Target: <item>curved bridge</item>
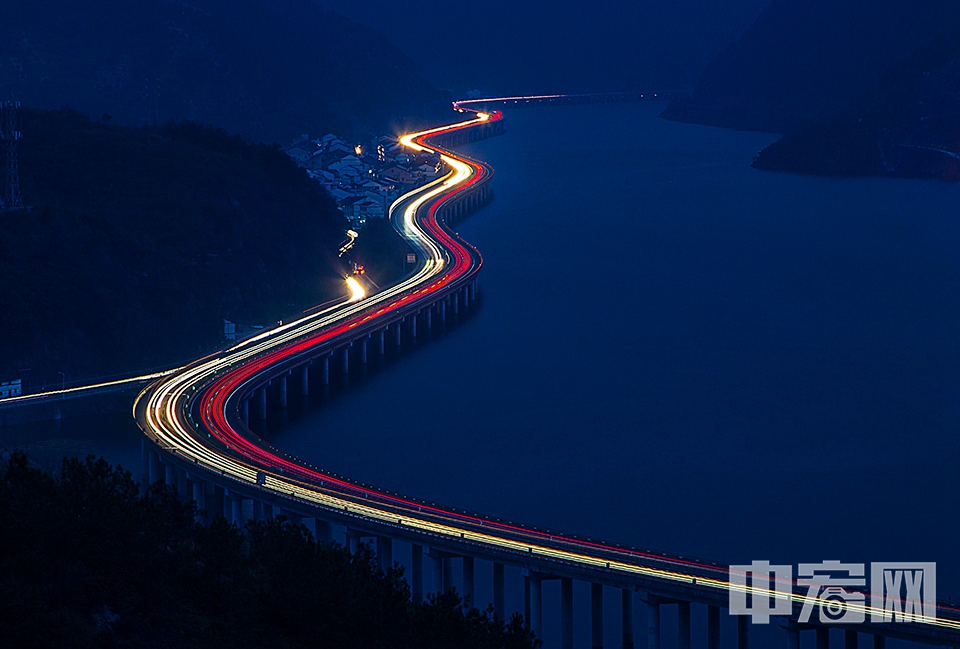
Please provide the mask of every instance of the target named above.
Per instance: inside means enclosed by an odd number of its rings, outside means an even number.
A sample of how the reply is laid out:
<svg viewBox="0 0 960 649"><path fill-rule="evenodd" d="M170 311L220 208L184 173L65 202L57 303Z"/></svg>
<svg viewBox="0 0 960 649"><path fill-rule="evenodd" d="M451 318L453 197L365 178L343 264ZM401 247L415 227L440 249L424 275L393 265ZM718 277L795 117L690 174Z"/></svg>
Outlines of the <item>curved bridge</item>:
<svg viewBox="0 0 960 649"><path fill-rule="evenodd" d="M212 514L221 513L237 523L281 514L296 522L308 522L321 540L331 540L337 527L352 548L363 538L373 538L383 566L393 565L393 542L410 543L412 596L423 598L423 555L433 564L434 590L453 587L453 562L460 562L461 594L473 601L475 560L492 562L494 611L504 618L505 565L522 570L526 621L538 636L542 635L542 582L560 580L562 647L573 647L573 579L590 582L593 647L603 647L603 600L605 587L619 589L622 647L634 647L634 609L638 599L646 604L645 643L659 648L661 607L678 606L680 648L690 647L691 604L706 608L708 647L720 647L720 610L727 607L730 590L786 600L788 609L775 617L787 633L788 646L799 646L800 631L816 631L818 647L828 645L830 625L797 624L803 595L793 581L776 595L775 584L731 580L727 565L518 524L389 492L319 469L274 448L249 430L250 417L268 418L268 388L273 402L285 407L289 385L307 395L311 381L329 382L331 369L347 373L352 363L366 363L368 353L383 353L386 344L397 345L468 307L476 296L476 277L482 263L480 254L451 230L448 223L487 200L493 171L486 165L450 151L445 146L502 132L502 113L471 109L475 102L459 102L453 107L472 116L463 121L402 138L404 146L438 153L449 171L443 177L400 198L391 208L391 219L416 250L420 265L406 280L368 297L356 298L272 330L156 381L139 395L133 409L144 434L144 474L151 481L164 480ZM890 636L934 644L960 646L960 620L955 609L941 604L938 614L910 624L885 623L846 627L845 646L855 646L859 635L869 634L878 647ZM742 648L749 645L748 617L737 617L737 644ZM525 98L503 98L483 103L520 101ZM530 99L550 103L559 95ZM867 595L864 613L875 611Z"/></svg>

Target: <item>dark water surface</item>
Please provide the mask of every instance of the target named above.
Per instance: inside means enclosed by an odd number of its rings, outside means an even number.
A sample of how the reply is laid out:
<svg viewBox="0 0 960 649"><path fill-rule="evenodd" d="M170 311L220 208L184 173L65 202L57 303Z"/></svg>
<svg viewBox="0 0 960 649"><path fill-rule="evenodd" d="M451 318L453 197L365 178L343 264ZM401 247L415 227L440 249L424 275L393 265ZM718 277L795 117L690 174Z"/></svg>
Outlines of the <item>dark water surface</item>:
<svg viewBox="0 0 960 649"><path fill-rule="evenodd" d="M508 112L508 134L467 150L495 167L495 201L458 227L484 253L481 308L452 334L424 346L271 438L279 446L325 468L377 485L461 507L578 533L724 561L938 561L941 596L960 595L960 563L956 555L960 490L957 468L960 425L960 186L925 181L814 178L755 171L748 164L772 136L666 122L656 118L662 104L524 108Z"/></svg>

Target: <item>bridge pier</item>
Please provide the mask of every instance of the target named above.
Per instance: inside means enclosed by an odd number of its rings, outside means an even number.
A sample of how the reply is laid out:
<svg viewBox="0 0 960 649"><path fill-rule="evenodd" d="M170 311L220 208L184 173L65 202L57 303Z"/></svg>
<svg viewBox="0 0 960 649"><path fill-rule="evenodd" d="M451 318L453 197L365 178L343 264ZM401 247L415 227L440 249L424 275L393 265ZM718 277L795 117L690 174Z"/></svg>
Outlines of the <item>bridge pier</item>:
<svg viewBox="0 0 960 649"><path fill-rule="evenodd" d="M367 342L369 336L360 340L360 361L362 365L367 365Z"/></svg>
<svg viewBox="0 0 960 649"><path fill-rule="evenodd" d="M679 649L691 649L691 607L690 602L682 601L678 603L678 627Z"/></svg>
<svg viewBox="0 0 960 649"><path fill-rule="evenodd" d="M440 318L442 323L446 323L446 299L442 299L439 303L440 309Z"/></svg>
<svg viewBox="0 0 960 649"><path fill-rule="evenodd" d="M750 618L746 616L737 616L737 641L738 649L749 649L749 640Z"/></svg>
<svg viewBox="0 0 960 649"><path fill-rule="evenodd" d="M202 511L206 509L206 483L194 475L190 477L192 489L192 497L196 504L198 509Z"/></svg>
<svg viewBox="0 0 960 649"><path fill-rule="evenodd" d="M561 649L573 649L573 582L571 578L561 578Z"/></svg>
<svg viewBox="0 0 960 649"><path fill-rule="evenodd" d="M257 390L259 405L259 420L266 420L267 416L267 397L266 386L262 386Z"/></svg>
<svg viewBox="0 0 960 649"><path fill-rule="evenodd" d="M432 315L433 307L432 305L425 308L425 322L428 332L432 330Z"/></svg>
<svg viewBox="0 0 960 649"><path fill-rule="evenodd" d="M413 313L411 316L410 321L411 337L416 341L417 335L417 313Z"/></svg>
<svg viewBox="0 0 960 649"><path fill-rule="evenodd" d="M301 366L301 396L309 396L309 365L308 363Z"/></svg>
<svg viewBox="0 0 960 649"><path fill-rule="evenodd" d="M249 398L243 398L241 402L241 416L244 423L249 428Z"/></svg>
<svg viewBox="0 0 960 649"><path fill-rule="evenodd" d="M708 649L720 649L720 607L710 605L707 610L708 616Z"/></svg>
<svg viewBox="0 0 960 649"><path fill-rule="evenodd" d="M189 487L186 471L175 466L175 487L177 494L181 499L186 500L192 496L192 491Z"/></svg>
<svg viewBox="0 0 960 649"><path fill-rule="evenodd" d="M427 555L431 560L431 564L433 576L433 592L439 594L445 592L444 584L445 580L444 569L444 555L440 553L436 550L432 548L428 550Z"/></svg>
<svg viewBox="0 0 960 649"><path fill-rule="evenodd" d="M858 649L859 642L858 631L848 629L844 631L844 649Z"/></svg>
<svg viewBox="0 0 960 649"><path fill-rule="evenodd" d="M175 467L168 462L164 464L164 482L167 486L172 487L175 491L177 486L176 477Z"/></svg>
<svg viewBox="0 0 960 649"><path fill-rule="evenodd" d="M454 315L458 315L459 311L459 291L455 291L450 297L452 305L452 308Z"/></svg>
<svg viewBox="0 0 960 649"><path fill-rule="evenodd" d="M591 627L592 649L603 649L603 585L598 583L591 583Z"/></svg>
<svg viewBox="0 0 960 649"><path fill-rule="evenodd" d="M252 520L259 522L266 520L264 510L264 504L261 500L255 499L252 502Z"/></svg>
<svg viewBox="0 0 960 649"><path fill-rule="evenodd" d="M398 350L401 345L402 328L403 318L394 324L395 330L395 345Z"/></svg>
<svg viewBox="0 0 960 649"><path fill-rule="evenodd" d="M821 626L815 629L816 639L816 649L829 649L829 628Z"/></svg>
<svg viewBox="0 0 960 649"><path fill-rule="evenodd" d="M345 544L350 553L353 554L358 552L362 537L360 533L348 527L345 527Z"/></svg>
<svg viewBox="0 0 960 649"><path fill-rule="evenodd" d="M622 649L634 649L633 604L633 592L628 589L621 589L621 625Z"/></svg>
<svg viewBox="0 0 960 649"><path fill-rule="evenodd" d="M330 382L329 364L330 356L329 354L323 357L321 361L321 371L322 383L327 386Z"/></svg>
<svg viewBox="0 0 960 649"><path fill-rule="evenodd" d="M466 310L469 306L470 297L469 284L460 289L463 295L464 309Z"/></svg>
<svg viewBox="0 0 960 649"><path fill-rule="evenodd" d="M475 561L473 557L469 557L463 556L462 561L463 585L462 594L466 603L470 606L475 606Z"/></svg>
<svg viewBox="0 0 960 649"><path fill-rule="evenodd" d="M349 350L352 343L349 343L342 348L342 371L344 375L349 375Z"/></svg>
<svg viewBox="0 0 960 649"><path fill-rule="evenodd" d="M658 598L649 595L645 601L647 613L648 639L648 649L660 649L661 644L660 623L660 603Z"/></svg>
<svg viewBox="0 0 960 649"><path fill-rule="evenodd" d="M302 523L302 516L301 516L295 512L285 509L280 509L279 514L283 516L293 525L299 527Z"/></svg>
<svg viewBox="0 0 960 649"><path fill-rule="evenodd" d="M800 649L800 634L798 625L795 621L788 619L781 627L786 632L787 640L786 644L788 649Z"/></svg>
<svg viewBox="0 0 960 649"><path fill-rule="evenodd" d="M423 599L423 547L417 544L413 544L411 550L411 583L412 598L414 602L421 602Z"/></svg>
<svg viewBox="0 0 960 649"><path fill-rule="evenodd" d="M503 563L493 562L493 604L495 616L501 620L505 620L505 589L504 584L505 568Z"/></svg>
<svg viewBox="0 0 960 649"><path fill-rule="evenodd" d="M214 484L212 492L207 495L208 511L208 518L212 520L218 516L223 516L229 520L226 510L227 501L226 498L226 490L221 486Z"/></svg>
<svg viewBox="0 0 960 649"><path fill-rule="evenodd" d="M528 628L533 632L538 639L542 638L542 583L539 575L532 572L524 577L525 613Z"/></svg>
<svg viewBox="0 0 960 649"><path fill-rule="evenodd" d="M333 542L334 536L333 525L329 522L316 518L314 522L315 535L318 541L325 544Z"/></svg>
<svg viewBox="0 0 960 649"><path fill-rule="evenodd" d="M383 329L377 332L377 336L378 352L382 357L385 353L385 345L384 343L385 331Z"/></svg>
<svg viewBox="0 0 960 649"><path fill-rule="evenodd" d="M281 408L287 408L287 375L285 375L280 378L280 404Z"/></svg>

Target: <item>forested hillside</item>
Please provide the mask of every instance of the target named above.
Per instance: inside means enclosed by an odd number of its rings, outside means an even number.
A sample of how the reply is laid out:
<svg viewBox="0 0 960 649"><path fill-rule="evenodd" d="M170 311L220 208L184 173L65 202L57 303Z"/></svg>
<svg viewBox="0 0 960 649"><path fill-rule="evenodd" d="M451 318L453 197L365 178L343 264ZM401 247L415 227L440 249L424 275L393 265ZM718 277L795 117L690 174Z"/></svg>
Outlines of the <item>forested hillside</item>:
<svg viewBox="0 0 960 649"><path fill-rule="evenodd" d="M223 343L222 319L266 325L345 292L336 257L346 224L331 198L283 153L271 145L249 144L214 127L185 123L145 128L123 127L91 120L75 112L25 110L20 155L23 201L34 208L0 216L0 326L6 334L0 339L0 372L32 367L32 377L57 377L62 370L70 381L186 361Z"/></svg>

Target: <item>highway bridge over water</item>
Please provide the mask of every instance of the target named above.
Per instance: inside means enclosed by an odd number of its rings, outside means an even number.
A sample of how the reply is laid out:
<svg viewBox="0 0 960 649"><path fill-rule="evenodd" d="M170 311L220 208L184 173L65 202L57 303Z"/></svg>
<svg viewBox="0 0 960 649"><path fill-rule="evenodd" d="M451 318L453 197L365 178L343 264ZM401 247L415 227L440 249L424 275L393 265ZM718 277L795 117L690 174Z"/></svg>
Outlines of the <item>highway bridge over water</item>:
<svg viewBox="0 0 960 649"><path fill-rule="evenodd" d="M348 374L371 357L408 344L469 310L477 297L477 276L483 261L478 251L455 234L450 225L489 200L493 170L485 164L454 153L449 146L502 133L503 114L486 106L528 103L583 103L612 100L614 96L552 96L456 102L453 107L467 115L461 122L403 137L403 145L440 154L448 172L441 178L400 198L390 209L394 225L417 251L417 268L400 283L367 296L356 295L342 303L281 326L161 378L140 394L135 405L135 415L144 432L143 473L148 481L164 481L211 515L222 514L237 524L282 515L313 530L320 540L339 540L353 549L365 538L371 541L384 568L392 565L397 544L409 546L412 597L455 587L473 603L477 562L490 563L494 611L504 618L507 574L522 576L525 621L540 638L543 630L543 583L559 581L561 648L573 649L574 581L588 583L592 646L661 647L661 614L667 606L676 608L678 646L690 648L694 613L705 618L707 648L720 648L721 612L727 608L731 587L755 598L771 596L772 584L731 585L728 565L542 529L424 501L362 484L310 465L272 446L252 432L250 422L280 416L292 393L302 395L330 382L332 373ZM941 602L936 614L912 623L877 623L843 627L843 645L849 649L868 639L873 647L883 647L888 637L935 645L960 646L960 616L955 608ZM829 646L831 624L799 623L802 590L792 581L787 587L788 610L772 620L783 628L786 647L799 647L801 636L811 635L818 649ZM604 596L616 592L621 621L619 638L613 643L604 628ZM750 646L750 618L737 616L735 644L742 649ZM876 610L867 594L864 612Z"/></svg>

